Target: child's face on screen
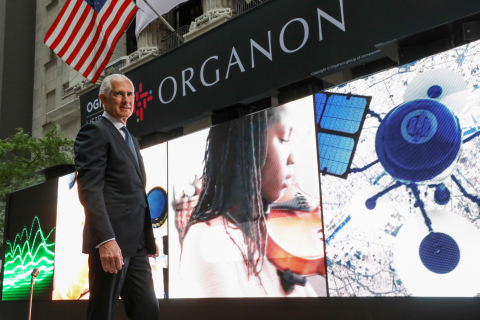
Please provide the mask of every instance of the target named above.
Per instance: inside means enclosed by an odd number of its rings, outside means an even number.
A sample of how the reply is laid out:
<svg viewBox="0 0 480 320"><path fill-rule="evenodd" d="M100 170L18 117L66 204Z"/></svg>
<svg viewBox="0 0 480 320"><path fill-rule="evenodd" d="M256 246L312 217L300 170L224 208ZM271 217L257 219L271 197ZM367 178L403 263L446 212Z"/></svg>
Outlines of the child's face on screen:
<svg viewBox="0 0 480 320"><path fill-rule="evenodd" d="M269 202L274 202L283 196L286 188L290 185L293 172L294 157L293 146L291 139L292 138L293 128L287 119L286 112L282 112L282 116L278 122L270 125L267 130L268 135L267 148L267 157L262 172L262 197Z"/></svg>

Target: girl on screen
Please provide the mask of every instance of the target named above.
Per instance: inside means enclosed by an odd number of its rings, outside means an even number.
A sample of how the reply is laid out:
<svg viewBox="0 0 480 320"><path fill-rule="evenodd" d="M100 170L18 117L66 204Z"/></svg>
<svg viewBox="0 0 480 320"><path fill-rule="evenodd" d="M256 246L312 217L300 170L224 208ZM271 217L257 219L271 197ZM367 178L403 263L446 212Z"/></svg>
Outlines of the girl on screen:
<svg viewBox="0 0 480 320"><path fill-rule="evenodd" d="M296 133L289 120L287 107L282 106L212 127L207 138L201 191L198 198L198 203L194 209L183 233L183 242L180 270L185 296L192 297L250 297L273 296L318 296L309 283L305 283L305 278L289 271L280 271L267 258L267 221L270 205L280 199L291 186L294 175L293 166L296 158L291 137ZM315 236L322 237L321 226L315 232Z"/></svg>

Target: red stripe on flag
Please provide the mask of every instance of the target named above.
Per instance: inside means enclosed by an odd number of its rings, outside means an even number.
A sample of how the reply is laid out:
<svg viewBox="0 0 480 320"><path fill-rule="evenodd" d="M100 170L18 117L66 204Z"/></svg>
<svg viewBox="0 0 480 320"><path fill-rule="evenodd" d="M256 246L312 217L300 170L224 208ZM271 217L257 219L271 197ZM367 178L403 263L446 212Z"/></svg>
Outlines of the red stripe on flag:
<svg viewBox="0 0 480 320"><path fill-rule="evenodd" d="M66 22L65 25L63 25L61 30L57 37L50 47L53 51L63 39L70 26L72 21L77 13L83 1L78 1L75 5Z"/></svg>
<svg viewBox="0 0 480 320"><path fill-rule="evenodd" d="M115 5L118 1L116 0L112 0L112 1L107 9L104 13L97 27L97 29L94 36L86 50L82 53L82 57L78 62L75 68L77 71L80 70L87 59L90 56L94 49L99 37L104 24L109 17Z"/></svg>
<svg viewBox="0 0 480 320"><path fill-rule="evenodd" d="M124 1L118 11L109 27L107 29L101 43L99 48L97 50L90 64L87 68L84 73L85 74L87 75L91 73L100 57L101 57L103 51L108 43L108 39L114 30L117 25L120 21L119 21L121 17L124 13L129 5L129 1ZM119 29L123 31L123 28ZM113 43L112 41L112 46L114 47ZM109 48L106 50L110 51Z"/></svg>
<svg viewBox="0 0 480 320"><path fill-rule="evenodd" d="M88 5L86 5L84 11L79 19L79 23L77 23L72 32L72 33L58 54L58 56L63 57L63 55L67 52L69 48L72 44L75 38L77 37L78 33L82 27L88 15L92 10L92 8Z"/></svg>
<svg viewBox="0 0 480 320"><path fill-rule="evenodd" d="M97 14L94 10L93 12L93 16L81 39L80 40L77 44L69 57L66 61L66 63L70 65L77 56L79 52L87 40L95 24L95 22L97 18ZM77 67L73 67L78 71ZM78 67L78 62L77 65Z"/></svg>
<svg viewBox="0 0 480 320"><path fill-rule="evenodd" d="M113 53L115 47L119 40L121 36L125 31L131 21L135 15L138 9L135 5L132 10L128 16L127 17L124 23L120 29L117 35L114 39L111 46L110 45L109 51L103 62L92 80L93 83L95 83L110 59L110 58Z"/></svg>
<svg viewBox="0 0 480 320"><path fill-rule="evenodd" d="M63 16L69 5L70 1L76 1L74 0L67 0L66 4L64 6L61 11L59 15L56 19L53 24L48 31L44 39L44 43L46 43L48 39L55 30L57 26L60 22L62 20Z"/></svg>
<svg viewBox="0 0 480 320"><path fill-rule="evenodd" d="M86 4L84 0L67 0L59 15L51 26L46 35L44 41L50 43L49 47L53 50L58 51L58 55L77 71L84 70L83 75L95 83L112 56L114 49L120 38L135 15L137 11L137 7L129 0L107 0L100 14L97 14L90 5ZM108 42L109 37L114 40L110 43Z"/></svg>

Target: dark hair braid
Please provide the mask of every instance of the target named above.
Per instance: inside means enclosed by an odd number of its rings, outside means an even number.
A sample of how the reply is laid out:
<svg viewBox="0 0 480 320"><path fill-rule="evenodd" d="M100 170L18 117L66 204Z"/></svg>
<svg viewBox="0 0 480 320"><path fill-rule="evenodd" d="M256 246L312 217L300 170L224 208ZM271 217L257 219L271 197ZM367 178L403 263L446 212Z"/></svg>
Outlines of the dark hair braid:
<svg viewBox="0 0 480 320"><path fill-rule="evenodd" d="M261 269L258 265L260 259L264 257L265 243L267 234L265 220L266 220L261 192L261 174L267 154L267 129L268 125L279 120L278 107L265 112L261 112L210 128L204 158L204 167L202 179L202 189L197 206L194 209L185 231L186 236L190 227L199 222L205 222L222 215L227 222L242 230L247 249L245 253L240 247L249 275L258 275Z"/></svg>

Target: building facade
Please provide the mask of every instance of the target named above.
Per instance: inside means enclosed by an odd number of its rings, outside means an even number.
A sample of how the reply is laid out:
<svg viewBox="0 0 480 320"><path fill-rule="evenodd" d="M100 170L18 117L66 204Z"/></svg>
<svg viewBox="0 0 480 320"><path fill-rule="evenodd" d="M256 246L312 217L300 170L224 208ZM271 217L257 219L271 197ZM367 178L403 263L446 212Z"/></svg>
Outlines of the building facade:
<svg viewBox="0 0 480 320"><path fill-rule="evenodd" d="M93 89L95 86L53 53L43 42L46 33L58 15L67 0L37 0L36 13L35 58L34 76L32 134L35 137L39 137L54 123L58 124L68 137L74 139L80 128L80 105L79 96ZM117 45L108 65L97 82L97 87L105 76L115 73L124 73L138 67L143 64L206 32L232 18L268 0L190 0L167 13L164 17L176 31L172 32L158 19L154 21L140 33L137 40L135 36L135 19Z"/></svg>

